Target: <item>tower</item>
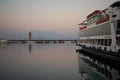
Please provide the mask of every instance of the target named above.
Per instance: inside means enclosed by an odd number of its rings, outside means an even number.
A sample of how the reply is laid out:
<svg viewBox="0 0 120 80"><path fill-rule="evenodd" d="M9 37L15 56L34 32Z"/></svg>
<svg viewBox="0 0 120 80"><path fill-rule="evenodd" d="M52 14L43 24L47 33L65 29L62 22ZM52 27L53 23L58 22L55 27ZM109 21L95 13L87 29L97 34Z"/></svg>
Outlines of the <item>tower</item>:
<svg viewBox="0 0 120 80"><path fill-rule="evenodd" d="M32 39L32 35L30 31L29 33L29 41L33 40Z"/></svg>

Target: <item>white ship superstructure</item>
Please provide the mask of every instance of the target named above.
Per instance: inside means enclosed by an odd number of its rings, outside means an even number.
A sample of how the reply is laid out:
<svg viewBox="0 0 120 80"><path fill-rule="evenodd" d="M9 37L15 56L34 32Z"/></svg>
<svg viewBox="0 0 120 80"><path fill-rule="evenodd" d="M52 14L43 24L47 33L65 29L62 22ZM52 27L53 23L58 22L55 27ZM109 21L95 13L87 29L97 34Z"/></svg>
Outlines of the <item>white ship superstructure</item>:
<svg viewBox="0 0 120 80"><path fill-rule="evenodd" d="M100 11L102 10L96 10L87 16L87 20L86 20L79 24L80 25L79 40L77 43L78 45L90 48L92 49L101 50L105 52L116 53L120 53L120 1L118 1L114 3L104 10Z"/></svg>

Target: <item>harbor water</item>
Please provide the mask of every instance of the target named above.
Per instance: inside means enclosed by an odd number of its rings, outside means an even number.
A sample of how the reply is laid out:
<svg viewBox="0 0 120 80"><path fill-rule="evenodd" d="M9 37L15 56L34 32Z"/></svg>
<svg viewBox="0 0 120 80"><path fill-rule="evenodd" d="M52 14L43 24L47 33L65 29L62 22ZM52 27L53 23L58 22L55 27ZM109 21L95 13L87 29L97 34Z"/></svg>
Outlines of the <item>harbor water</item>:
<svg viewBox="0 0 120 80"><path fill-rule="evenodd" d="M120 72L119 65L110 62L105 60L101 60L91 55L86 55L86 53L80 52L75 51L81 48L75 45L75 43L59 43L53 44L55 43L49 43L45 44L45 43L40 44L32 43L28 43L22 44L18 43L16 44L4 44L0 45L0 80L120 80Z"/></svg>

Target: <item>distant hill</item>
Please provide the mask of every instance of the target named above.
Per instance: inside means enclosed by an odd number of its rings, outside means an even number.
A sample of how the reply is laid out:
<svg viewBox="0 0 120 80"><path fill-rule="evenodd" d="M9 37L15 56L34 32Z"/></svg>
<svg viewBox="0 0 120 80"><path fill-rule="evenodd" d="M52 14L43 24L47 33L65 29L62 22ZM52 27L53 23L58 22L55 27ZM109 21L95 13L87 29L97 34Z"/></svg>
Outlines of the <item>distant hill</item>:
<svg viewBox="0 0 120 80"><path fill-rule="evenodd" d="M63 34L65 35L58 33L53 32L41 31L31 31L32 35L32 39L35 40L54 40L67 39L71 39L69 40L73 39L71 40L77 39L77 34L73 33L75 34ZM9 39L15 39L13 40L21 39L19 40L23 39L21 40L27 40L28 38L28 31L27 33L25 32L23 33L6 33L0 34L0 38Z"/></svg>

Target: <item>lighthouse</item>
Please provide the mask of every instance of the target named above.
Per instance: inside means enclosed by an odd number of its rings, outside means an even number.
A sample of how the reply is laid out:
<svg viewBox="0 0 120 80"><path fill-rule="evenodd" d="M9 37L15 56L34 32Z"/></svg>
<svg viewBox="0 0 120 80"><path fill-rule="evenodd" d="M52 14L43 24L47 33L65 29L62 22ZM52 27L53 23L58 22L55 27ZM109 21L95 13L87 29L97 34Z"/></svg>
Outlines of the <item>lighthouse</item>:
<svg viewBox="0 0 120 80"><path fill-rule="evenodd" d="M29 33L29 41L33 40L32 39L32 35L30 31Z"/></svg>

